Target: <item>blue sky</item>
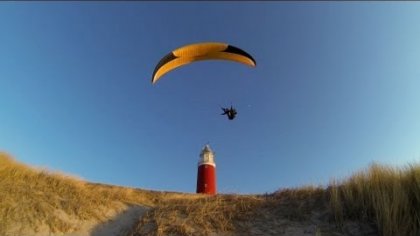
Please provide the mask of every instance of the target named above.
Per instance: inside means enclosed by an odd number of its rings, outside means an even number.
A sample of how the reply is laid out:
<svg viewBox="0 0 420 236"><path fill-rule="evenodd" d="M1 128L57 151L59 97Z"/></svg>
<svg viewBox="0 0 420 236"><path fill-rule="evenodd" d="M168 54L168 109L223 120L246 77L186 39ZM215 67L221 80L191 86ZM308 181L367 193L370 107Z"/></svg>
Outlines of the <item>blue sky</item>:
<svg viewBox="0 0 420 236"><path fill-rule="evenodd" d="M312 184L327 184L331 178L341 178L374 162L396 165L418 162L420 158L420 65L420 4L416 2L305 2L212 2L103 2L3 2L0 8L0 150L10 153L18 160L31 165L41 166L79 176L89 181L158 190L195 192L198 156L202 147L208 142L216 153L218 191L225 193L258 193L271 192L281 188ZM225 42L244 49L256 59L257 67L251 68L238 63L222 61L205 61L185 66L165 75L155 86L150 83L153 69L162 56L181 46L202 41ZM220 114L220 106L234 105L238 111L237 119L230 121Z"/></svg>

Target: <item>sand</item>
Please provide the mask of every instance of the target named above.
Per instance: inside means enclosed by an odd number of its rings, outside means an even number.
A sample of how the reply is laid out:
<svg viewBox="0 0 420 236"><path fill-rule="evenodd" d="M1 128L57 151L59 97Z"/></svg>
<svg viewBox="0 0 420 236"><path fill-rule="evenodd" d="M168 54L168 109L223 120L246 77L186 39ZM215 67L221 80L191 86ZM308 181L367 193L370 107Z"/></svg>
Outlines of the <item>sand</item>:
<svg viewBox="0 0 420 236"><path fill-rule="evenodd" d="M133 206L126 206L118 211L113 211L108 214L108 219L110 220L100 222L92 220L88 221L80 221L70 218L62 212L63 213L58 212L57 216L66 220L78 229L76 231L64 233L60 232L53 233L47 225L39 225L36 230L36 232L32 229L18 227L14 230L10 230L7 236L115 236L126 235L137 221L149 208L144 206L135 205Z"/></svg>

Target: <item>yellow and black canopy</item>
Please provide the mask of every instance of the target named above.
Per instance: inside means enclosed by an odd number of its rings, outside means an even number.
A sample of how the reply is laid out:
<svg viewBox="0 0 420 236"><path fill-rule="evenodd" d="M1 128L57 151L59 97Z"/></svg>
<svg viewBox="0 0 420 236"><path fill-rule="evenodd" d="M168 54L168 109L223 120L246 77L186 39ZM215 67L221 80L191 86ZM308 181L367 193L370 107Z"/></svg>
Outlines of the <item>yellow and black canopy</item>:
<svg viewBox="0 0 420 236"><path fill-rule="evenodd" d="M214 60L214 59L235 61L241 63L254 67L256 66L256 62L251 55L241 49L224 43L207 42L205 43L199 43L187 45L177 49L171 52L161 59L155 68L152 77L152 84L156 83L163 75L174 69L179 67L196 61L205 60Z"/></svg>

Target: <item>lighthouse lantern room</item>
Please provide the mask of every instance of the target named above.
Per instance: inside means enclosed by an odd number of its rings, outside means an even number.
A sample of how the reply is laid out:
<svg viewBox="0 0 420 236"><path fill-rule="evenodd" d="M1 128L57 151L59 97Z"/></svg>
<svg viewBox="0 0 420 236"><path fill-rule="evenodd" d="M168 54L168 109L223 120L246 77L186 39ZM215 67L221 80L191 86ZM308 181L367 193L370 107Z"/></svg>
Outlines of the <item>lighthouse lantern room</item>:
<svg viewBox="0 0 420 236"><path fill-rule="evenodd" d="M197 186L196 192L198 193L202 193L212 195L216 194L216 165L214 161L214 154L209 145L207 145L209 144L205 145L200 154L199 162L198 163Z"/></svg>

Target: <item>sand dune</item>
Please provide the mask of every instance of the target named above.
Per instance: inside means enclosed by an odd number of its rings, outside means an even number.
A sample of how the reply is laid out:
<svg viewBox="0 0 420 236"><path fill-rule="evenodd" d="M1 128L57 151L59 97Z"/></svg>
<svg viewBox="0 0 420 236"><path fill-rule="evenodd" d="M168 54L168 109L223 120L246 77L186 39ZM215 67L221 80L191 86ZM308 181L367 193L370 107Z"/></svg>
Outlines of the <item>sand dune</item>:
<svg viewBox="0 0 420 236"><path fill-rule="evenodd" d="M416 216L416 207L420 202L420 166L411 165L409 169L401 170L376 166L326 188L320 187L305 187L293 189L284 189L271 194L253 195L221 194L214 196L167 192L150 191L88 182L52 172L32 168L16 161L4 153L0 153L0 235L5 236L108 236L115 235L128 236L151 235L220 235L224 236L249 235L308 235L325 236L378 235L391 236L400 231L402 235L420 235L420 222Z"/></svg>

